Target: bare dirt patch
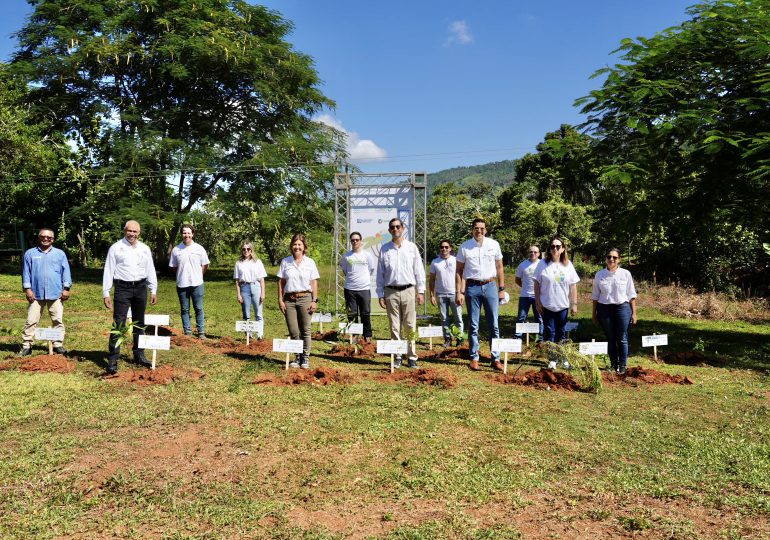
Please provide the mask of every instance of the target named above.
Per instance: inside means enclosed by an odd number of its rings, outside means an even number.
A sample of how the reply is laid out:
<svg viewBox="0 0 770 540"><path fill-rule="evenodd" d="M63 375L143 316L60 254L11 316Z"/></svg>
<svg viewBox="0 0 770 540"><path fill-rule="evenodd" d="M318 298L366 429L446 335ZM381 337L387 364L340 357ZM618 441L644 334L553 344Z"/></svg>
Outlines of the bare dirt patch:
<svg viewBox="0 0 770 540"><path fill-rule="evenodd" d="M64 356L56 354L57 355L43 355L12 359L0 363L0 370L6 370L17 369L21 371L32 372L72 373L75 369L75 363Z"/></svg>
<svg viewBox="0 0 770 540"><path fill-rule="evenodd" d="M542 368L538 371L531 370L517 375L498 374L493 376L493 380L499 383L525 386L543 390L555 390L582 391L581 385L568 373Z"/></svg>
<svg viewBox="0 0 770 540"><path fill-rule="evenodd" d="M437 348L430 350L418 352L418 357L422 360L428 360L426 361L437 360L462 359L468 360L470 359L469 348L466 344L459 347Z"/></svg>
<svg viewBox="0 0 770 540"><path fill-rule="evenodd" d="M709 366L718 366L723 365L723 361L716 357L711 356L699 351L680 351L666 354L661 357L662 361L666 364L702 367Z"/></svg>
<svg viewBox="0 0 770 540"><path fill-rule="evenodd" d="M341 371L327 366L323 366L310 370L292 370L280 376L270 373L260 375L252 381L252 384L262 384L276 386L288 386L308 384L313 385L350 384L356 381L357 377L350 373Z"/></svg>
<svg viewBox="0 0 770 540"><path fill-rule="evenodd" d="M367 342L361 341L355 345L353 345L342 343L338 343L334 345L329 353L334 356L350 358L354 357L363 358L375 358L378 356L376 344L374 341Z"/></svg>
<svg viewBox="0 0 770 540"><path fill-rule="evenodd" d="M329 330L324 332L315 332L311 334L311 339L319 341L338 341L338 330Z"/></svg>
<svg viewBox="0 0 770 540"><path fill-rule="evenodd" d="M160 366L153 370L149 369L133 370L124 370L120 371L115 375L108 375L103 377L106 381L115 382L129 383L141 386L155 385L159 384L163 385L178 381L198 380L206 376L203 371L196 369L187 369L175 368L172 366Z"/></svg>
<svg viewBox="0 0 770 540"><path fill-rule="evenodd" d="M694 383L689 376L677 375L673 375L655 370L636 366L628 368L625 375L620 375L615 373L607 372L602 372L603 382L612 384L617 383L626 384L634 386L641 382L648 384L673 384L690 385Z"/></svg>
<svg viewBox="0 0 770 540"><path fill-rule="evenodd" d="M412 369L402 368L394 373L383 374L376 376L376 379L385 382L406 382L415 385L426 385L435 386L446 389L452 388L456 386L458 382L457 377L453 374L444 370L439 370L431 368L426 368Z"/></svg>

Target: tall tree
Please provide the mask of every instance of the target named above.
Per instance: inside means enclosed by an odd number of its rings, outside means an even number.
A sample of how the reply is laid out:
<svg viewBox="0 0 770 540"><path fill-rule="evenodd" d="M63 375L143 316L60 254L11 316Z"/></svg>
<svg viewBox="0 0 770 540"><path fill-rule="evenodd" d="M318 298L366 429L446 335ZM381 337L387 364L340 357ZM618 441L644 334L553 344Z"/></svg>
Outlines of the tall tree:
<svg viewBox="0 0 770 540"><path fill-rule="evenodd" d="M610 164L604 171L606 211L624 212L618 224L636 245L636 253L661 273L709 288L727 288L736 276L750 274L767 284L768 263L760 244L770 233L770 209L765 200L770 188L770 92L770 0L711 0L689 8L690 20L648 38L624 39L620 48L622 63L596 72L606 78L602 88L577 101L589 118L586 125L600 141L596 148Z"/></svg>
<svg viewBox="0 0 770 540"><path fill-rule="evenodd" d="M76 142L86 163L96 174L77 216L91 213L95 208L117 223L128 210L143 215L151 224L150 237L157 251L168 250L185 215L219 189L245 183L279 199L297 188L293 182L298 176L322 183L330 175L317 167L325 155L340 151L337 132L312 120L313 113L334 104L319 91L320 81L310 57L295 51L285 38L292 26L274 11L239 0L147 0L139 2L120 0L29 0L35 9L25 27L18 34L20 45L12 61L14 69L32 82L30 96L36 112ZM275 172L287 168L303 168L305 174L290 176Z"/></svg>

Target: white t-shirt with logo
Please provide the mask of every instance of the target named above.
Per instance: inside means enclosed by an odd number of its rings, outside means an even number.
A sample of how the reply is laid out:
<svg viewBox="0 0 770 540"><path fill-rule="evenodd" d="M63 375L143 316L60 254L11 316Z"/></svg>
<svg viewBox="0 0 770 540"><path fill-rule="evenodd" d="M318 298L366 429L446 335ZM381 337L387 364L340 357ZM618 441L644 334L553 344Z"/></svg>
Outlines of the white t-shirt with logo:
<svg viewBox="0 0 770 540"><path fill-rule="evenodd" d="M596 273L593 283L592 294L592 300L595 300L602 304L623 304L638 296L637 295L632 277L629 271L618 267L614 273L605 268Z"/></svg>
<svg viewBox="0 0 770 540"><path fill-rule="evenodd" d="M345 281L344 288L348 290L355 291L369 290L371 287L371 278L374 274L375 268L375 261L373 255L367 250L363 250L357 253L351 250L344 255L340 264L342 271L345 276Z"/></svg>
<svg viewBox="0 0 770 540"><path fill-rule="evenodd" d="M456 273L456 260L455 256L451 255L445 259L437 256L431 263L429 273L436 276L435 283L435 291L436 295L454 295L456 287L455 275Z"/></svg>
<svg viewBox="0 0 770 540"><path fill-rule="evenodd" d="M551 262L538 266L533 277L534 281L539 282L540 292L540 301L544 308L554 312L561 311L570 307L569 290L571 285L577 284L580 280L571 262L564 265L559 262Z"/></svg>
<svg viewBox="0 0 770 540"><path fill-rule="evenodd" d="M203 284L203 273L202 266L210 264L206 251L203 247L193 241L190 245L186 245L182 242L173 249L169 263L169 267L177 267L176 278L177 287L195 287Z"/></svg>
<svg viewBox="0 0 770 540"><path fill-rule="evenodd" d="M515 276L520 279L522 283L520 296L524 297L535 298L534 280L533 278L538 266L546 264L541 258L533 262L528 259L522 262L517 268Z"/></svg>

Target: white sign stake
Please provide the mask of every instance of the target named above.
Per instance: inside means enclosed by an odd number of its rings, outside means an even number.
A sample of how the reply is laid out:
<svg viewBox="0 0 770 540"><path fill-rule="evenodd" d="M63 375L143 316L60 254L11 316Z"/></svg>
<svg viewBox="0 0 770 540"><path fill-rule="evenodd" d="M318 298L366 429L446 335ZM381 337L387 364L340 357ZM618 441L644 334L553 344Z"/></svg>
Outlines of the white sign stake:
<svg viewBox="0 0 770 540"><path fill-rule="evenodd" d="M516 334L526 334L526 345L529 346L529 333L540 333L540 327L539 323L516 323Z"/></svg>
<svg viewBox="0 0 770 540"><path fill-rule="evenodd" d="M145 326L154 326L154 337L158 337L158 327L162 325L170 325L170 315L154 314L145 314L144 322ZM151 369L154 370L156 366L157 350L153 347Z"/></svg>
<svg viewBox="0 0 770 540"><path fill-rule="evenodd" d="M502 352L504 356L504 374L507 374L508 354L510 352L522 353L522 340L518 339L509 339L493 338L491 348L492 352Z"/></svg>
<svg viewBox="0 0 770 540"><path fill-rule="evenodd" d="M657 349L658 346L664 346L668 345L668 338L667 334L658 335L655 333L651 336L642 336L642 346L647 347L652 346L654 351L654 358L655 362L658 362Z"/></svg>
<svg viewBox="0 0 770 540"><path fill-rule="evenodd" d="M418 327L418 337L422 338L429 337L429 347L432 351L432 339L435 337L443 337L443 328L439 326L429 326L425 327Z"/></svg>
<svg viewBox="0 0 770 540"><path fill-rule="evenodd" d="M246 344L249 345L251 333L256 333L258 338L261 338L263 335L264 320L247 320L243 321L236 321L235 326L235 330L238 332L246 332Z"/></svg>
<svg viewBox="0 0 770 540"><path fill-rule="evenodd" d="M354 335L363 335L363 323L339 323L339 333L348 334L349 336L349 342L352 346L354 339Z"/></svg>
<svg viewBox="0 0 770 540"><path fill-rule="evenodd" d="M64 329L44 328L36 328L34 336L35 340L48 341L49 355L53 355L53 341L62 341L64 338Z"/></svg>
<svg viewBox="0 0 770 540"><path fill-rule="evenodd" d="M273 338L273 352L286 352L285 361L285 369L289 370L290 356L291 353L299 354L303 353L303 348L304 344L303 340L281 339Z"/></svg>
<svg viewBox="0 0 770 540"><path fill-rule="evenodd" d="M332 323L332 313L321 313L317 312L311 315L311 323L315 322L319 323L319 332L323 333L323 323Z"/></svg>
<svg viewBox="0 0 770 540"><path fill-rule="evenodd" d="M391 362L390 365L390 372L392 373L395 371L394 360L396 354L402 355L407 354L408 349L407 342L403 340L377 340L377 353L382 354L389 354Z"/></svg>

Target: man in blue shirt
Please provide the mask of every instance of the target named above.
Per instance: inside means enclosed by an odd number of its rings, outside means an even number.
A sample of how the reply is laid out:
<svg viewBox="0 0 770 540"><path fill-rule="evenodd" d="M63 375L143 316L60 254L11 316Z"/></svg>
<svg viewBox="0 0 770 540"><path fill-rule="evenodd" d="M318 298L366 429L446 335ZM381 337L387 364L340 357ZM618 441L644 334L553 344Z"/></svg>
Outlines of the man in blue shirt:
<svg viewBox="0 0 770 540"><path fill-rule="evenodd" d="M52 328L59 330L64 334L63 313L63 302L69 298L72 283L70 269L66 254L60 249L53 247L54 231L48 228L41 228L38 234L38 246L25 252L22 265L22 287L29 305L27 319L23 332L23 343L20 356L31 355L35 331L43 310L47 308L52 321ZM67 354L62 341L54 341L54 351L59 354Z"/></svg>

